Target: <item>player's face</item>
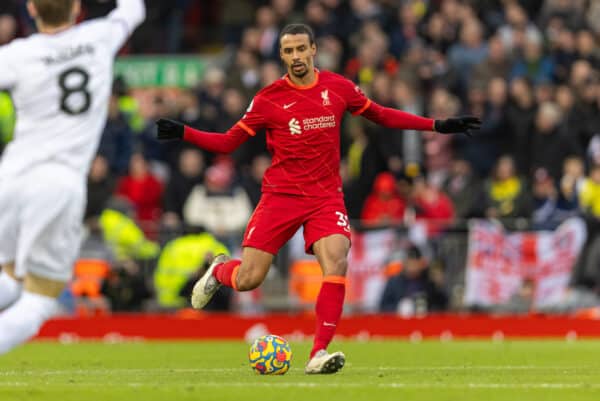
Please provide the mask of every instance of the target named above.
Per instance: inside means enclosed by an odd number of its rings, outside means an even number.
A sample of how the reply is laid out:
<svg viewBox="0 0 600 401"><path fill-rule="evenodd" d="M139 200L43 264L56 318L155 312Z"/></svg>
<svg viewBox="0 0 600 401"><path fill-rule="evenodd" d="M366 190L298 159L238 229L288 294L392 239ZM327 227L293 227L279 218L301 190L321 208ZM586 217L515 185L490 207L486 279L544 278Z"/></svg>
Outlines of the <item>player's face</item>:
<svg viewBox="0 0 600 401"><path fill-rule="evenodd" d="M308 34L286 34L281 38L280 49L280 57L285 64L289 74L299 78L303 77L314 68L314 57L316 53L316 47L314 43L311 46Z"/></svg>

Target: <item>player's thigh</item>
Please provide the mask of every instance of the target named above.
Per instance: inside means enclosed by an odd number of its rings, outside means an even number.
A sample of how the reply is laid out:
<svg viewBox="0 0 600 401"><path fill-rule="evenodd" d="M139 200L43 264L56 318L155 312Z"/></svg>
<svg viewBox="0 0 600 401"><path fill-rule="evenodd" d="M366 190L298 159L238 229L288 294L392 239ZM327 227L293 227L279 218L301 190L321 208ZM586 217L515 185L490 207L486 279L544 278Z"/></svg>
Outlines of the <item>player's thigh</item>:
<svg viewBox="0 0 600 401"><path fill-rule="evenodd" d="M67 282L71 279L73 265L79 252L82 236L82 219L85 203L85 195L82 186L69 182L68 176L55 179L55 186L48 186L41 182L45 175L54 171L50 168L47 172L36 177L30 188L34 190L29 193L28 198L21 211L16 260L16 269L23 277L26 273L40 278L58 282ZM60 170L53 173L59 174Z"/></svg>
<svg viewBox="0 0 600 401"><path fill-rule="evenodd" d="M24 281L24 289L29 292L53 298L58 298L66 286L68 281L58 280L54 280L38 276L38 275L30 273L26 273Z"/></svg>
<svg viewBox="0 0 600 401"><path fill-rule="evenodd" d="M251 217L246 229L242 245L244 247L254 248L274 255L278 253L279 249L294 235L301 226L306 216L307 211L303 206L301 200L296 197L277 195L266 193L262 197Z"/></svg>
<svg viewBox="0 0 600 401"><path fill-rule="evenodd" d="M304 229L305 249L307 253L315 253L314 248L314 244L321 239L327 237L337 234L347 239L347 241L341 241L349 247L351 237L350 226L343 198L337 197L335 198L329 198L321 200L312 204L312 209L309 217L304 224Z"/></svg>
<svg viewBox="0 0 600 401"><path fill-rule="evenodd" d="M5 179L0 181L0 265L5 265L14 262L16 257L18 226L19 209L21 204L19 188L17 181L10 181Z"/></svg>

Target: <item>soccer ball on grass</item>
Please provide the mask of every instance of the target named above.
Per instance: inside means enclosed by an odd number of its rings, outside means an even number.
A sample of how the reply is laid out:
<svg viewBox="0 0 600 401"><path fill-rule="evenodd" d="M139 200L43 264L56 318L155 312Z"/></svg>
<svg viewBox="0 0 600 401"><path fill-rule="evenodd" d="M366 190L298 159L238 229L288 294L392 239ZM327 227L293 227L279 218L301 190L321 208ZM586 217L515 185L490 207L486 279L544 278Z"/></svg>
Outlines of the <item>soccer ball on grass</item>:
<svg viewBox="0 0 600 401"><path fill-rule="evenodd" d="M252 369L257 373L263 375L284 375L289 369L292 356L292 352L289 343L281 337L270 334L264 335L256 339L251 346L249 353L249 362Z"/></svg>

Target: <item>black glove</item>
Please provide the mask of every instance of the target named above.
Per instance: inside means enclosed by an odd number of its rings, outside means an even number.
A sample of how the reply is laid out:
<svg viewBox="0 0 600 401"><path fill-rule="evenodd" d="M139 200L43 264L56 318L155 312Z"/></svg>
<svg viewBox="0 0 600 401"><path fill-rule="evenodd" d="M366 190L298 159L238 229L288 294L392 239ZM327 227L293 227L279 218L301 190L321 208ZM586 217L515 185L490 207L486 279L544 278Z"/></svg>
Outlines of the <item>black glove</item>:
<svg viewBox="0 0 600 401"><path fill-rule="evenodd" d="M463 117L450 118L443 120L435 120L434 129L438 132L444 134L460 133L464 133L471 138L470 130L479 129L481 125L481 121L479 118L471 116L461 116Z"/></svg>
<svg viewBox="0 0 600 401"><path fill-rule="evenodd" d="M184 132L184 124L174 120L162 118L156 121L157 129L157 137L159 140L182 139Z"/></svg>

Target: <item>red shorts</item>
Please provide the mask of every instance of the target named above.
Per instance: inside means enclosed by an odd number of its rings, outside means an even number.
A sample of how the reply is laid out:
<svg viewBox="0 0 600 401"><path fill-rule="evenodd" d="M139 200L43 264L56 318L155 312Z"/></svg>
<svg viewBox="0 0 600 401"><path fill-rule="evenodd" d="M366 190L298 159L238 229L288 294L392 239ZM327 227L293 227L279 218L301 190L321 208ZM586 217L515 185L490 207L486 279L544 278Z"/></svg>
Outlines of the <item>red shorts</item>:
<svg viewBox="0 0 600 401"><path fill-rule="evenodd" d="M261 199L249 221L244 235L243 246L256 248L275 255L284 244L303 226L304 230L305 249L307 253L312 254L312 245L321 238L334 234L341 234L350 239L350 227L342 195L325 198L310 198L299 196L268 193L263 193Z"/></svg>

